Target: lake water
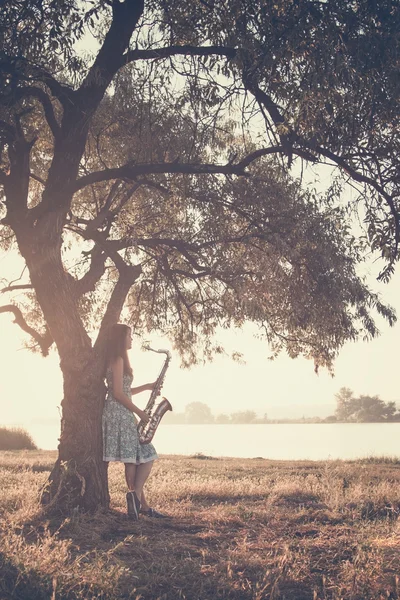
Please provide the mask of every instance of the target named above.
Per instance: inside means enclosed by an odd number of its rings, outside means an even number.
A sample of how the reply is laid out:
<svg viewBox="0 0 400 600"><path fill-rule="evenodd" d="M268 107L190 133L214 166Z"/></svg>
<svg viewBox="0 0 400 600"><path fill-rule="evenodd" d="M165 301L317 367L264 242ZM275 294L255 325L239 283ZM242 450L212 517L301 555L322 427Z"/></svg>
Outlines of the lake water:
<svg viewBox="0 0 400 600"><path fill-rule="evenodd" d="M200 452L205 455L249 458L260 457L274 459L292 460L307 459L313 460L334 459L352 459L373 456L393 456L400 457L400 423L391 423L385 424L374 423L370 424L278 424L242 425L160 425L153 441L159 454L171 454L192 455ZM56 449L60 426L42 425L27 426L38 446L44 449Z"/></svg>

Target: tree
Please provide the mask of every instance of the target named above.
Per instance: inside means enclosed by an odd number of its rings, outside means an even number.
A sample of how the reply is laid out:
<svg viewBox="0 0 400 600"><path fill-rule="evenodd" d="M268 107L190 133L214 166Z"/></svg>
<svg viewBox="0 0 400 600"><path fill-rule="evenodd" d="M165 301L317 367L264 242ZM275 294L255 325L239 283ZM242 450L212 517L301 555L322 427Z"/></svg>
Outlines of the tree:
<svg viewBox="0 0 400 600"><path fill-rule="evenodd" d="M200 402L193 402L188 404L185 408L185 422L189 424L209 424L214 422L214 418L211 411L209 406L207 404Z"/></svg>
<svg viewBox="0 0 400 600"><path fill-rule="evenodd" d="M347 421L353 413L354 409L354 400L353 391L350 389L343 386L335 396L337 404L336 408L335 413L337 420L342 421Z"/></svg>
<svg viewBox="0 0 400 600"><path fill-rule="evenodd" d="M236 424L250 424L255 422L257 418L256 412L249 410L246 411L236 412L231 415L231 423Z"/></svg>
<svg viewBox="0 0 400 600"><path fill-rule="evenodd" d="M336 396L337 402L337 408L335 414L338 421L365 422L371 422L392 421L397 420L396 412L397 410L395 402L390 402L386 403L380 399L378 395L372 396L362 395L357 398L353 397L353 392L348 388L342 388Z"/></svg>
<svg viewBox="0 0 400 600"><path fill-rule="evenodd" d="M284 349L293 357L302 354L328 369L345 341L377 335L373 312L381 313L392 325L396 317L356 274L368 239L355 240L349 228L348 206L340 204L343 186L348 180L365 204L370 244L388 261L382 275L389 278L398 255L398 172L399 140L397 131L399 6L387 0L378 6L365 2L276 2L167 0L96 0L90 3L73 0L4 0L0 17L0 122L1 248L18 250L26 267L21 278L4 283L2 291L10 296L0 311L13 313L16 323L32 337L32 347L46 355L55 343L64 379L59 455L49 480L47 497L61 511L77 505L91 510L109 503L106 474L101 458L101 418L104 389L102 378L108 327L124 315L139 333L157 330L170 337L186 366L221 351L213 336L218 328L255 321L276 353ZM306 162L316 165L327 161L339 168L340 174L326 193L317 194L288 172ZM79 48L90 38L93 50L85 54Z"/></svg>
<svg viewBox="0 0 400 600"><path fill-rule="evenodd" d="M216 416L215 421L216 424L228 424L232 421L230 421L230 416L226 414L222 413L221 413Z"/></svg>
<svg viewBox="0 0 400 600"><path fill-rule="evenodd" d="M384 413L384 416L387 421L393 421L400 420L400 410L398 413L396 403L393 401L385 403Z"/></svg>
<svg viewBox="0 0 400 600"><path fill-rule="evenodd" d="M354 419L358 422L377 422L385 420L386 416L386 407L384 402L377 396L361 396L355 401Z"/></svg>

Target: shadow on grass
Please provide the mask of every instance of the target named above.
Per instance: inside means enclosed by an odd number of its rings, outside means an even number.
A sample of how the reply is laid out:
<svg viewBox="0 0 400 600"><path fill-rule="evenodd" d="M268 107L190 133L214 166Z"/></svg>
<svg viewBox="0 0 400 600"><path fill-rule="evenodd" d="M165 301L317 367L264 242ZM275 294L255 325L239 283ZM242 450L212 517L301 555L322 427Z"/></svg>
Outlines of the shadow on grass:
<svg viewBox="0 0 400 600"><path fill-rule="evenodd" d="M269 494L240 494L236 495L226 494L210 494L206 492L202 493L197 492L197 493L190 494L190 500L196 503L200 503L202 506L209 507L210 505L217 504L234 505L245 502L247 503L254 502L262 502L267 500Z"/></svg>
<svg viewBox="0 0 400 600"><path fill-rule="evenodd" d="M181 597L190 600L252 600L254 596L250 588L245 591L238 586L237 576L226 574L229 563L229 543L226 538L228 531L224 527L212 528L201 521L188 518L155 519L143 518L136 522L129 519L126 514L116 510L91 515L74 515L67 519L53 518L44 523L39 519L24 524L20 533L27 544L38 544L40 538L50 533L56 542L66 540L72 543L69 547L69 563L66 569L75 576L67 581L59 580L56 597L67 599L78 598L82 599L99 598L110 600L122 599L141 600L176 600ZM52 598L52 579L40 579L40 574L32 573L24 579L19 571L9 567L7 591L11 590L17 580L21 590L21 594L15 596L16 600ZM86 563L93 573L96 568L94 562L103 556L111 577L114 564L124 568L124 572L115 579L113 595L91 586L89 594L85 595L85 574L81 569ZM32 585L34 594L22 595ZM295 595L291 600L298 600Z"/></svg>
<svg viewBox="0 0 400 600"><path fill-rule="evenodd" d="M361 514L361 518L369 521L382 520L388 520L395 521L399 518L400 512L400 503L381 502L364 501L359 509Z"/></svg>
<svg viewBox="0 0 400 600"><path fill-rule="evenodd" d="M49 600L53 591L53 585L51 578L44 577L37 571L31 569L27 570L14 564L4 553L0 552L0 597L5 599L22 600Z"/></svg>
<svg viewBox="0 0 400 600"><path fill-rule="evenodd" d="M125 600L176 600L181 597L190 600L265 600L272 597L276 600L312 600L315 589L321 591L321 575L329 572L337 577L337 571L344 560L353 560L356 549L352 540L338 539L336 546L328 542L327 534L314 527L302 527L287 520L282 531L275 526L274 541L285 540L284 531L290 534L292 551L285 557L285 544L272 546L267 538L264 543L262 538L255 527L246 534L247 543L258 548L258 558L243 564L237 551L243 538L230 523L207 522L196 516L161 520L144 518L137 522L131 520L118 509L94 515L76 514L67 519L54 518L45 522L38 520L25 524L19 533L28 544L35 544L47 534L52 534L55 544L62 540L70 541L68 562L64 566L70 575L68 580L58 579L55 597L65 600L80 599ZM0 599L39 600L52 598L55 586L52 576L17 566L5 556L0 554L2 581L0 585ZM292 562L302 559L297 549L303 542L321 569L313 568L305 579L300 571L298 579L290 573ZM123 572L115 578L112 594L93 583L98 569L105 567L111 580L114 565L123 566ZM321 564L321 547L327 551L325 564ZM322 541L311 547L312 538L319 538L322 532ZM85 583L88 573L92 578L91 582ZM337 570L332 563L337 555ZM103 562L96 565L99 556Z"/></svg>
<svg viewBox="0 0 400 600"><path fill-rule="evenodd" d="M297 490L295 491L281 492L277 492L274 499L273 504L277 506L281 505L294 506L319 506L322 508L327 508L326 504L321 503L320 498L316 495L309 492L302 492Z"/></svg>
<svg viewBox="0 0 400 600"><path fill-rule="evenodd" d="M202 550L208 543L196 536L203 533L206 527L190 520L178 519L159 520L144 517L137 521L130 520L126 514L115 509L93 515L75 513L68 518L58 517L44 518L38 515L36 519L25 522L17 532L29 546L40 546L41 540L50 535L56 544L69 541L69 560L64 569L70 573L68 580L59 577L56 598L68 599L77 598L81 599L100 598L109 600L128 599L153 600L158 597L167 600L175 600L180 597L197 598L198 589L204 588L204 575L202 571L203 557ZM18 600L48 600L52 597L52 578L41 577L39 573L14 566L9 560L0 573L6 581L6 588L0 587L0 600L11 598ZM95 573L106 565L110 572L111 581L113 566L124 567L124 572L114 577L113 593L108 592L85 582L85 573L81 571L82 565L87 565L91 578L97 579ZM231 590L231 584L210 575L207 579L207 592L205 597L244 600L243 596ZM217 587L222 590L222 595L214 596L213 592ZM26 593L32 585L32 594Z"/></svg>

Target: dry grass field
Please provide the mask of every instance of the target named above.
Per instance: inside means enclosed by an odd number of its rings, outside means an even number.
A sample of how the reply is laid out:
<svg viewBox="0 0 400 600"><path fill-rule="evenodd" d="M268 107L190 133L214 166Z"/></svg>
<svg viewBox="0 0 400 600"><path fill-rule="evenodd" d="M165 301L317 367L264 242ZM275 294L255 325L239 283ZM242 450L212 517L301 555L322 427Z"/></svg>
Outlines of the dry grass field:
<svg viewBox="0 0 400 600"><path fill-rule="evenodd" d="M50 519L41 515L37 502L39 489L46 480L56 453L37 451L0 452L0 600L78 599L187 600L285 600L394 600L400 597L400 460L310 462L271 461L260 459L210 459L203 457L164 456L156 464L147 488L153 506L171 515L169 520L142 519L138 522L129 521L125 513L125 494L122 465L116 464L110 466L111 512L90 516L74 513L66 519Z"/></svg>

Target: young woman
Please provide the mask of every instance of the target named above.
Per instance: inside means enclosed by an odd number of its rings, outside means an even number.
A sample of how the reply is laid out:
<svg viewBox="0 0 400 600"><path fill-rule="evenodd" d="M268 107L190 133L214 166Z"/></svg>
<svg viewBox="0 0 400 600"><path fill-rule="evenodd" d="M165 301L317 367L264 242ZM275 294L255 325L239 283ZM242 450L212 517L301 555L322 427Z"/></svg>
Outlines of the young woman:
<svg viewBox="0 0 400 600"><path fill-rule="evenodd" d="M106 371L106 377L108 389L103 414L102 424L103 428L103 459L107 464L111 461L119 461L125 463L125 475L128 491L126 495L128 515L137 521L140 513L153 517L161 517L165 516L149 506L144 495L143 488L152 468L154 460L158 458L153 444L140 444L137 429L138 419L148 422L149 416L131 401L132 396L144 391L150 391L155 387L153 383L131 388L133 377L132 369L129 361L128 352L132 345L131 328L122 324L117 324L111 327L107 352Z"/></svg>

